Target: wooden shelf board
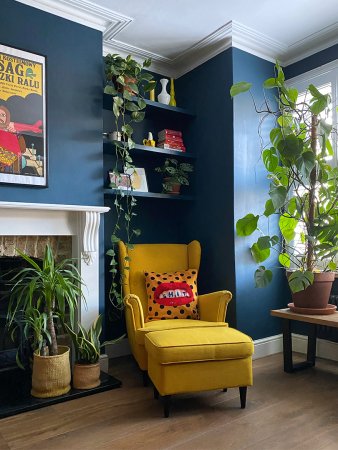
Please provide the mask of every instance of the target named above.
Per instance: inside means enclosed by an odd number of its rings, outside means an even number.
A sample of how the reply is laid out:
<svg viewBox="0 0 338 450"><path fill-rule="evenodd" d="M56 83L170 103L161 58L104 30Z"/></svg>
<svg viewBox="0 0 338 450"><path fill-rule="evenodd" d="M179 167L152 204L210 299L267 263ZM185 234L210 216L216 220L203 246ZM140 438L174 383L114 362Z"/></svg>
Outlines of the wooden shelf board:
<svg viewBox="0 0 338 450"><path fill-rule="evenodd" d="M135 191L127 193L127 191L122 191L127 195L131 195L131 194L136 197L154 198L161 199L175 200L184 201L190 201L194 199L194 197L189 195L183 195L167 194L161 193L147 192L143 192ZM107 188L103 190L106 197L113 196L117 193L120 192L118 189L113 189Z"/></svg>
<svg viewBox="0 0 338 450"><path fill-rule="evenodd" d="M157 147L152 147L139 144L136 144L134 149L130 150L130 154L137 153L153 153L161 155L173 156L183 158L195 159L197 157L193 154L188 152L182 152L168 149L164 149ZM112 154L113 143L107 140L104 140L104 154Z"/></svg>

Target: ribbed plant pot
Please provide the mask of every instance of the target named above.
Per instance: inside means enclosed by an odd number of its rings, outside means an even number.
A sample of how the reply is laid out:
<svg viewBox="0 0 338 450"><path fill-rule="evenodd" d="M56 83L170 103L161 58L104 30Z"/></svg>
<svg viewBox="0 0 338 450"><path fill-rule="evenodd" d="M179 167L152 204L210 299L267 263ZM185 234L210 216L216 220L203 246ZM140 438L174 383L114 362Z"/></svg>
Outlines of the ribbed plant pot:
<svg viewBox="0 0 338 450"><path fill-rule="evenodd" d="M165 184L167 184L171 186L171 190L166 190L165 192L169 194L177 195L180 194L181 184L179 183L172 183L170 182L170 178L165 177L163 180Z"/></svg>
<svg viewBox="0 0 338 450"><path fill-rule="evenodd" d="M34 354L33 363L31 395L38 398L45 398L61 396L69 392L71 387L70 383L71 379L70 360L70 349L66 346L58 346L58 355L52 356L41 356L35 353Z"/></svg>
<svg viewBox="0 0 338 450"><path fill-rule="evenodd" d="M323 309L327 308L333 283L335 278L335 274L331 272L325 272L321 273L314 273L314 281L312 285L308 286L305 290L292 294L293 303L295 307L300 308Z"/></svg>
<svg viewBox="0 0 338 450"><path fill-rule="evenodd" d="M73 387L76 389L89 389L94 388L100 385L101 381L100 380L100 363L92 364L83 364L75 363L73 373Z"/></svg>

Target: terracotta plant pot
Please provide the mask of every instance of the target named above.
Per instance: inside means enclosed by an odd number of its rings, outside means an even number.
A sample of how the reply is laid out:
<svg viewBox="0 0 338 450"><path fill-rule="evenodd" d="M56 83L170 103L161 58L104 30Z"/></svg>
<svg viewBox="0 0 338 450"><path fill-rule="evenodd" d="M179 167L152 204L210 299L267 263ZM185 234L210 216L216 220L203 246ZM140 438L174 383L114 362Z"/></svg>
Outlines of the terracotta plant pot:
<svg viewBox="0 0 338 450"><path fill-rule="evenodd" d="M166 178L163 179L164 183L169 185L171 186L171 190L165 190L166 193L171 194L177 195L181 193L180 192L181 184L179 183L173 183L170 181L171 179L166 177Z"/></svg>
<svg viewBox="0 0 338 450"><path fill-rule="evenodd" d="M63 346L58 346L58 350L59 354L54 356L41 356L34 353L32 379L32 384L31 395L38 398L44 398L55 397L66 394L70 389L71 374L70 365L70 351L69 347Z"/></svg>
<svg viewBox="0 0 338 450"><path fill-rule="evenodd" d="M293 304L294 302L295 307L300 308L323 309L327 308L331 291L332 285L335 278L335 274L331 272L325 272L321 273L314 273L314 281L312 285L308 286L305 290L292 294Z"/></svg>
<svg viewBox="0 0 338 450"><path fill-rule="evenodd" d="M92 364L78 364L77 362L74 366L73 375L73 387L76 389L89 389L94 388L100 385L101 381L100 380L100 363Z"/></svg>
<svg viewBox="0 0 338 450"><path fill-rule="evenodd" d="M125 86L118 83L117 82L115 78L115 86L117 86L117 90L122 93L124 90L130 93L131 94L135 94L135 91L131 90L133 89L128 86ZM135 78L131 77L125 76L125 82L127 83L131 83L135 84L137 80Z"/></svg>

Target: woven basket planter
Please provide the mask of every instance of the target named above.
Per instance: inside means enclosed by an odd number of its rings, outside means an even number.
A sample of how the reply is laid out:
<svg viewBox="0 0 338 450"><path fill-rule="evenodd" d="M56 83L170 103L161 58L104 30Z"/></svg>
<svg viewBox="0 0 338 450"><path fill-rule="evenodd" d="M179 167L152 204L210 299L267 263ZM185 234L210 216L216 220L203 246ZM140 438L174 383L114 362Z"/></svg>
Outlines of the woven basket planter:
<svg viewBox="0 0 338 450"><path fill-rule="evenodd" d="M69 347L63 346L58 346L58 350L59 354L54 356L41 356L34 353L31 395L38 398L43 398L56 397L67 393L70 389L71 374L69 357L70 355L70 351Z"/></svg>
<svg viewBox="0 0 338 450"><path fill-rule="evenodd" d="M100 364L98 363L96 364L75 364L73 372L73 387L76 389L89 389L94 388L100 385Z"/></svg>

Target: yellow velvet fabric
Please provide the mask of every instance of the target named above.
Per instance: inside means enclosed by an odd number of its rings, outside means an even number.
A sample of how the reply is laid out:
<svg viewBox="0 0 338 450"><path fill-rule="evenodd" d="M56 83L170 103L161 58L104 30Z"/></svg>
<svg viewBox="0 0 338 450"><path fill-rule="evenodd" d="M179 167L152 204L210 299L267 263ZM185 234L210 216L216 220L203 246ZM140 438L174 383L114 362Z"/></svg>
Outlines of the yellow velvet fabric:
<svg viewBox="0 0 338 450"><path fill-rule="evenodd" d="M196 321L188 319L164 320L145 324L144 318L147 311L147 297L144 271L149 270L161 273L200 268L201 247L198 241L193 241L188 244L136 244L133 249L127 249L123 241L118 244L119 265L123 275L123 291L125 298L125 313L128 337L132 352L141 370L147 370L147 355L144 345L144 335L152 329L147 326L155 326L155 330L178 329L182 328L181 320L189 322L189 327L195 327L195 322L199 322L199 327L211 327L213 322L220 322L215 326L227 326L224 322L228 303L233 295L228 291L223 291L202 295L198 297L200 320ZM129 257L130 261L125 262L125 257Z"/></svg>
<svg viewBox="0 0 338 450"><path fill-rule="evenodd" d="M190 362L236 359L250 357L253 353L253 343L251 338L237 330L229 327L210 327L206 328L195 328L193 334L189 328L154 332L147 334L145 341L145 346L148 353L160 364L168 364Z"/></svg>
<svg viewBox="0 0 338 450"><path fill-rule="evenodd" d="M252 367L253 342L248 336L234 329L225 327L219 328L215 327L210 329L197 329L192 333L187 329L162 331L146 334L145 345L148 356L148 372L150 377L160 394L164 395L243 386L251 386L253 382Z"/></svg>

